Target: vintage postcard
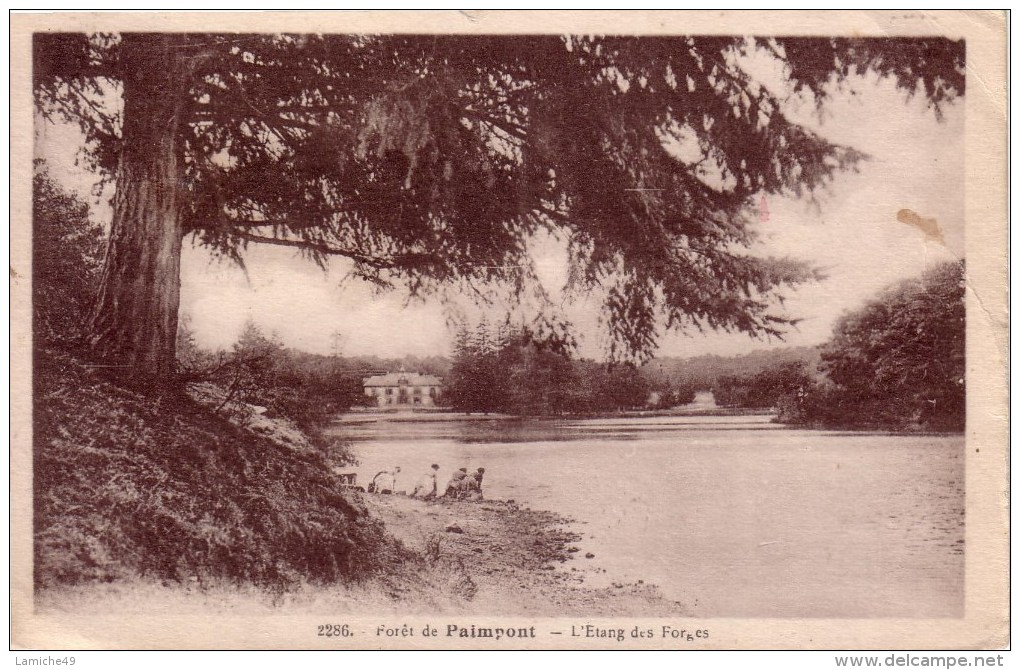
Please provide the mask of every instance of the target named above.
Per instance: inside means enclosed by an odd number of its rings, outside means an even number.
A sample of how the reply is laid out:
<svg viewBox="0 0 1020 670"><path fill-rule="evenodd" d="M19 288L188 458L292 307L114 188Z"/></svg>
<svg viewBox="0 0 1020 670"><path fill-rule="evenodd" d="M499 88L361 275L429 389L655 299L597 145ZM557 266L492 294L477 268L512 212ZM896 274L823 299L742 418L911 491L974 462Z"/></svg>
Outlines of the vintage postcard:
<svg viewBox="0 0 1020 670"><path fill-rule="evenodd" d="M392 12L13 14L11 23L12 643L15 649L944 649L995 650L1008 644L1008 572L1005 13L998 12Z"/></svg>

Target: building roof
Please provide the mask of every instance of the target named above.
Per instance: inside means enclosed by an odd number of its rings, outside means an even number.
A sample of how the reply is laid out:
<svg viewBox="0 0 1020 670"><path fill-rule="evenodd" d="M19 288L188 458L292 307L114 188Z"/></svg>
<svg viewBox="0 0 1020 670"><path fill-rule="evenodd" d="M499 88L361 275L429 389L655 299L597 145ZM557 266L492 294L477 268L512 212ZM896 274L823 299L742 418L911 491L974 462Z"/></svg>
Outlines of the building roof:
<svg viewBox="0 0 1020 670"><path fill-rule="evenodd" d="M363 380L364 387L396 387L400 385L402 378L408 386L438 386L442 384L442 378L432 375L425 375L415 372L405 372L401 371L368 377Z"/></svg>

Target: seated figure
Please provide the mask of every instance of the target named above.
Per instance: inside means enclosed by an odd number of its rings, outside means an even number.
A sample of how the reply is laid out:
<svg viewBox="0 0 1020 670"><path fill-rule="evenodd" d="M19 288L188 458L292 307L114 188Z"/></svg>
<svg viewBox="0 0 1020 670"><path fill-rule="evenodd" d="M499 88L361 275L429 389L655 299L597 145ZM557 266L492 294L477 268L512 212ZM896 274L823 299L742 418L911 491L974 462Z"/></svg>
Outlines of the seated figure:
<svg viewBox="0 0 1020 670"><path fill-rule="evenodd" d="M396 484L397 476L401 470L399 466L394 466L392 470L383 470L376 474L368 488L368 492L373 493L392 494L396 489Z"/></svg>
<svg viewBox="0 0 1020 670"><path fill-rule="evenodd" d="M426 473L415 487L412 493L412 497L427 499L428 500L433 499L438 496L437 477L437 473L439 468L439 464L432 464L430 472Z"/></svg>
<svg viewBox="0 0 1020 670"><path fill-rule="evenodd" d="M467 472L467 468L461 468L454 472L447 484L444 496L450 498L458 499L462 490L462 482L468 476Z"/></svg>
<svg viewBox="0 0 1020 670"><path fill-rule="evenodd" d="M483 496L482 493L482 485L485 469L479 467L476 472L464 478L463 483L463 489L462 498L470 500L481 500Z"/></svg>

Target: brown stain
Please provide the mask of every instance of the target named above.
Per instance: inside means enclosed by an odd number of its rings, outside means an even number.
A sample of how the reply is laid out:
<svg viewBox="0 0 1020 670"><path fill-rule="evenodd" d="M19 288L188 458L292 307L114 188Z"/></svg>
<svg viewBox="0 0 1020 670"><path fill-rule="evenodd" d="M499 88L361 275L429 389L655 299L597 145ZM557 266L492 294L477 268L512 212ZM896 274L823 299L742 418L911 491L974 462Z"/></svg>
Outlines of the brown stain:
<svg viewBox="0 0 1020 670"><path fill-rule="evenodd" d="M944 245L945 243L943 232L935 218L925 218L910 209L900 209L897 213L896 217L898 221L919 229L927 238Z"/></svg>
<svg viewBox="0 0 1020 670"><path fill-rule="evenodd" d="M13 279L20 279L21 276L19 274L13 267L14 266L9 266L10 270L10 278Z"/></svg>

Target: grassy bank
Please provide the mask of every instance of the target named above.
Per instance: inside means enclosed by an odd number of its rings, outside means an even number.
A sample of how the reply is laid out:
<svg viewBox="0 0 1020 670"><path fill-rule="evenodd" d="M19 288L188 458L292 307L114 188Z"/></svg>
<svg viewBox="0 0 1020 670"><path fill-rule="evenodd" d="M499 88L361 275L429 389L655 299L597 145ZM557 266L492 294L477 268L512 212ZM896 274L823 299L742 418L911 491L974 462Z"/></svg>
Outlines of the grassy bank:
<svg viewBox="0 0 1020 670"><path fill-rule="evenodd" d="M399 548L359 501L343 496L324 455L295 429L274 431L258 425L238 425L188 393L154 396L116 384L66 352L48 351L38 355L35 369L34 472L35 582L38 587L141 578L179 582L221 580L280 590L305 581L313 583L360 580L387 569L379 555L399 557Z"/></svg>

